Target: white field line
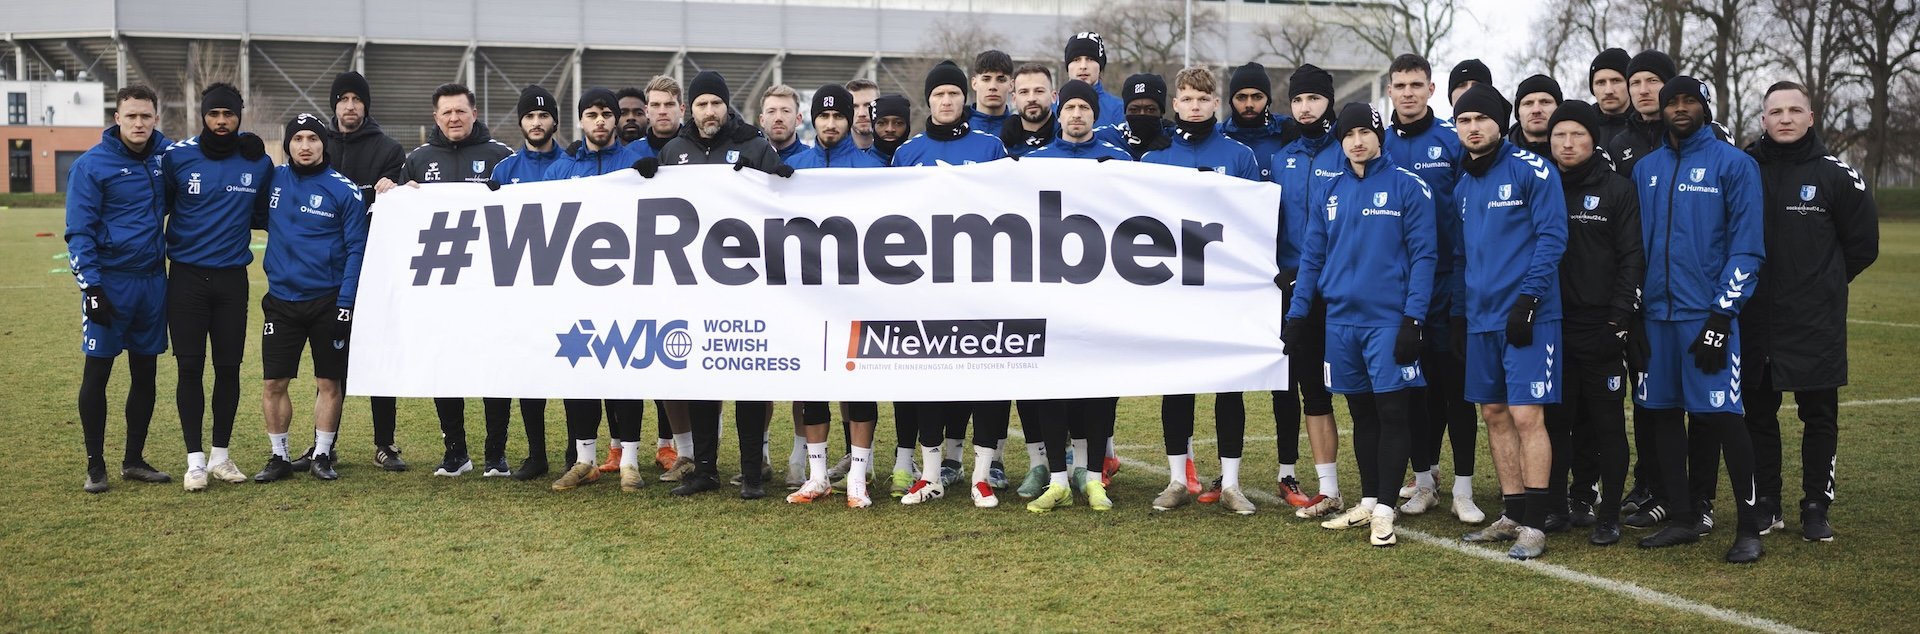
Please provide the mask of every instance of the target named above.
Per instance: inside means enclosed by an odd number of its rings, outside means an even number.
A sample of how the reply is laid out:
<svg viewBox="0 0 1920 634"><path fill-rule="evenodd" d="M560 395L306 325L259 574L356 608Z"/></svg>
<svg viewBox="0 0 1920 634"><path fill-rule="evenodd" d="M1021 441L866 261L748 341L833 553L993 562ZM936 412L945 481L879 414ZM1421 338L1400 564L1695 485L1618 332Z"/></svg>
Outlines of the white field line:
<svg viewBox="0 0 1920 634"><path fill-rule="evenodd" d="M1848 318L1846 323L1895 327L1916 328L1920 328L1920 324L1895 322L1880 321L1856 319Z"/></svg>

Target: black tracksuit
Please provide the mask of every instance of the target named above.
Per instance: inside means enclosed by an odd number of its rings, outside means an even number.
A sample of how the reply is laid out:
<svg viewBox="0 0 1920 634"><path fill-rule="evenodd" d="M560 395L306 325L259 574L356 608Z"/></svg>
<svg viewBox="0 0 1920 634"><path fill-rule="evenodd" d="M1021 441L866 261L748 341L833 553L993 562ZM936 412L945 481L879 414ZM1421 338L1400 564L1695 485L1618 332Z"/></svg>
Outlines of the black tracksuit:
<svg viewBox="0 0 1920 634"><path fill-rule="evenodd" d="M405 165L405 153L397 141L386 135L375 119L368 114L360 127L350 132L341 133L335 120L332 137L325 145L330 167L356 184L370 205L373 200L373 187L380 179L385 178L397 184L406 182ZM397 414L397 400L393 397L374 396L370 398L370 411L372 420L374 443L378 448L393 445Z"/></svg>

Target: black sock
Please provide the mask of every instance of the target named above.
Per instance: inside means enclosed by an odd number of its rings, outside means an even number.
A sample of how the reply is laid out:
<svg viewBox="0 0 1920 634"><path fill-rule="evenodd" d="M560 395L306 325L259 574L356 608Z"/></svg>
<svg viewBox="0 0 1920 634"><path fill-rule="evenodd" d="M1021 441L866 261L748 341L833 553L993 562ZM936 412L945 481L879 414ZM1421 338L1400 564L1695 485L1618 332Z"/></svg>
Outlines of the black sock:
<svg viewBox="0 0 1920 634"><path fill-rule="evenodd" d="M370 396L370 416L372 421L374 444L378 447L385 448L393 445L397 414L397 399L394 397Z"/></svg>
<svg viewBox="0 0 1920 634"><path fill-rule="evenodd" d="M441 397L433 399L439 421L445 447L448 452L460 455L467 455L466 438L464 423L464 399Z"/></svg>
<svg viewBox="0 0 1920 634"><path fill-rule="evenodd" d="M1546 517L1552 510L1551 504L1553 496L1550 489L1540 488L1526 488L1524 495L1524 518L1520 520L1522 525L1537 529L1543 529Z"/></svg>
<svg viewBox="0 0 1920 634"><path fill-rule="evenodd" d="M1502 498L1503 506L1503 516L1509 520L1518 523L1523 521L1526 504L1525 503L1525 494L1504 494Z"/></svg>
<svg viewBox="0 0 1920 634"><path fill-rule="evenodd" d="M144 447L155 407L157 360L155 356L129 354L130 384L125 407L127 426L127 440L123 464L143 463Z"/></svg>
<svg viewBox="0 0 1920 634"><path fill-rule="evenodd" d="M239 365L214 365L214 383L212 391L212 446L222 448L230 447L231 436L236 417L241 391Z"/></svg>
<svg viewBox="0 0 1920 634"><path fill-rule="evenodd" d="M546 455L546 407L547 401L543 399L521 399L520 402L528 449L526 457L545 459ZM663 414L660 419L666 420Z"/></svg>
<svg viewBox="0 0 1920 634"><path fill-rule="evenodd" d="M83 440L89 467L104 467L104 438L107 411L106 390L111 375L114 358L85 357L83 376L78 398L78 408L83 434Z"/></svg>
<svg viewBox="0 0 1920 634"><path fill-rule="evenodd" d="M203 452L203 422L205 406L205 397L203 384L205 357L176 357L177 374L176 407L187 453Z"/></svg>

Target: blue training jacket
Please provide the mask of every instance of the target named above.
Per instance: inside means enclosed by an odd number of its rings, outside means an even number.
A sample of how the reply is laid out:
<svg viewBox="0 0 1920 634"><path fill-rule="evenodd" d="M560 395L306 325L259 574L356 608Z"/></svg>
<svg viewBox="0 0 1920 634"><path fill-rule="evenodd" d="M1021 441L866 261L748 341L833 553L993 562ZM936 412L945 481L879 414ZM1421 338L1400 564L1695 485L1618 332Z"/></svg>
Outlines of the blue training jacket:
<svg viewBox="0 0 1920 634"><path fill-rule="evenodd" d="M550 145L546 152L538 152L524 146L514 154L502 160L494 166L490 179L502 185L526 182L538 182L546 179L547 170L565 154L557 142Z"/></svg>
<svg viewBox="0 0 1920 634"><path fill-rule="evenodd" d="M265 157L250 161L236 154L221 160L212 160L204 154L197 136L171 145L160 159L166 196L167 220L165 234L168 257L171 261L204 268L225 269L245 267L253 261L251 226L257 192L268 186L273 166L271 160Z"/></svg>
<svg viewBox="0 0 1920 634"><path fill-rule="evenodd" d="M1411 171L1398 167L1384 154L1366 163L1364 177L1347 170L1334 180L1322 212L1312 214L1302 244L1303 251L1288 319L1305 318L1316 295L1327 300L1327 324L1369 327L1398 327L1404 316L1425 321L1433 292L1433 272L1438 256L1434 223L1435 208L1429 186Z"/></svg>
<svg viewBox="0 0 1920 634"><path fill-rule="evenodd" d="M1757 164L1751 156L1718 138L1710 125L1677 144L1669 142L1639 160L1632 171L1639 193L1643 237L1647 259L1643 313L1648 320L1669 321L1704 319L1710 311L1736 316L1757 287L1759 269L1764 260L1762 189Z"/></svg>
<svg viewBox="0 0 1920 634"><path fill-rule="evenodd" d="M1260 180L1271 180L1271 162L1273 155L1285 146L1283 135L1285 126L1291 119L1269 114L1264 125L1252 127L1240 127L1231 116L1219 124L1218 131L1252 149L1260 169Z"/></svg>
<svg viewBox="0 0 1920 634"><path fill-rule="evenodd" d="M1540 299L1535 321L1558 320L1562 316L1559 267L1567 242L1565 201L1559 174L1547 159L1503 140L1495 150L1495 160L1484 175L1476 176L1464 170L1455 191L1462 217L1462 240L1455 245L1455 297L1465 297L1465 302L1456 302L1452 314L1467 316L1469 332L1480 333L1505 330L1509 311L1520 295L1531 295Z"/></svg>
<svg viewBox="0 0 1920 634"><path fill-rule="evenodd" d="M1057 137L1053 142L1027 154L1025 158L1074 158L1097 159L1103 155L1117 160L1132 161L1132 157L1123 149L1109 142L1094 137L1085 142L1075 143Z"/></svg>
<svg viewBox="0 0 1920 634"><path fill-rule="evenodd" d="M102 131L101 142L76 159L69 172L64 239L68 246L70 267L81 290L100 283L102 272L159 273L166 250L163 233L164 191L159 155L171 142L158 130L153 131L146 155L134 156L120 138L117 124Z"/></svg>
<svg viewBox="0 0 1920 634"><path fill-rule="evenodd" d="M987 162L1007 157L1004 146L998 137L976 130L970 130L959 138L951 140L937 140L922 132L909 139L898 148L891 160L891 166L943 165L958 165Z"/></svg>
<svg viewBox="0 0 1920 634"><path fill-rule="evenodd" d="M543 180L562 180L602 175L630 167L640 158L653 155L650 147L644 141L632 144L622 144L617 139L609 146L594 152L587 150L584 141L578 141L549 166ZM633 148L638 145L644 152Z"/></svg>
<svg viewBox="0 0 1920 634"><path fill-rule="evenodd" d="M1281 230L1276 239L1276 263L1282 271L1297 269L1301 250L1300 239L1305 236L1310 211L1322 209L1332 181L1346 169L1346 159L1340 146L1330 132L1317 138L1303 136L1288 144L1271 158L1271 180L1282 186Z"/></svg>
<svg viewBox="0 0 1920 634"><path fill-rule="evenodd" d="M889 166L888 162L869 149L860 149L846 138L833 146L815 145L790 159L785 159L787 165L796 169L806 169L836 167L860 168Z"/></svg>
<svg viewBox="0 0 1920 634"><path fill-rule="evenodd" d="M977 109L972 103L966 106L970 129L983 132L998 137L1004 125L1014 113L1011 107L1006 107L1001 115L989 115Z"/></svg>
<svg viewBox="0 0 1920 634"><path fill-rule="evenodd" d="M1428 184L1432 191L1436 209L1448 211L1437 215L1436 224L1439 234L1438 251L1442 256L1436 266L1436 275L1445 275L1453 272L1452 251L1460 233L1459 217L1451 211L1457 209L1455 191L1460 173L1459 163L1466 155L1452 121L1435 118L1430 108L1425 129L1413 130L1421 126L1389 125L1383 150L1397 165L1411 171Z"/></svg>
<svg viewBox="0 0 1920 634"><path fill-rule="evenodd" d="M1206 167L1216 172L1249 180L1259 181L1259 168L1252 151L1244 145L1224 135L1210 130L1203 138L1195 139L1176 129L1172 135L1170 147L1148 152L1140 158L1140 162L1195 168Z"/></svg>
<svg viewBox="0 0 1920 634"><path fill-rule="evenodd" d="M300 176L287 164L275 168L266 208L268 239L263 263L268 283L268 294L285 301L310 301L338 290L337 306L352 309L369 227L368 213L355 183L330 168L313 175Z"/></svg>

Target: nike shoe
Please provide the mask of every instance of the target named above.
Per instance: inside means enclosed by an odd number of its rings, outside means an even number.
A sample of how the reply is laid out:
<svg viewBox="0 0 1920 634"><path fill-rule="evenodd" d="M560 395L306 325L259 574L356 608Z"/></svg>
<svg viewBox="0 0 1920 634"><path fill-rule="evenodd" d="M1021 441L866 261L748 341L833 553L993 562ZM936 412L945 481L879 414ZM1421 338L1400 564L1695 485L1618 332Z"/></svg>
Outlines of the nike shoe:
<svg viewBox="0 0 1920 634"><path fill-rule="evenodd" d="M1197 498L1197 501L1202 504L1212 504L1218 502L1221 497L1221 488L1222 478L1217 477L1210 481L1203 491Z"/></svg>
<svg viewBox="0 0 1920 634"><path fill-rule="evenodd" d="M992 488L996 490L1005 490L1010 484L1006 475L1004 465L998 460L990 461L990 468L987 476L986 483Z"/></svg>
<svg viewBox="0 0 1920 634"><path fill-rule="evenodd" d="M1185 506L1193 502L1194 495L1188 484L1182 483L1171 483L1150 503L1153 509L1159 511L1166 511Z"/></svg>
<svg viewBox="0 0 1920 634"><path fill-rule="evenodd" d="M1417 493L1418 488L1416 479L1409 479L1398 491L1399 499L1409 499Z"/></svg>
<svg viewBox="0 0 1920 634"><path fill-rule="evenodd" d="M623 492L636 492L645 487L647 483L640 469L637 465L620 465L620 487Z"/></svg>
<svg viewBox="0 0 1920 634"><path fill-rule="evenodd" d="M314 448L310 447L297 458L290 462L293 469L297 471L306 471L310 469Z"/></svg>
<svg viewBox="0 0 1920 634"><path fill-rule="evenodd" d="M849 453L843 456L828 472L828 477L830 482L840 482L844 480L850 472L852 463L852 455ZM873 469L868 469L866 476L867 481L871 483L873 476Z"/></svg>
<svg viewBox="0 0 1920 634"><path fill-rule="evenodd" d="M1801 504L1800 522L1802 526L1802 538L1807 541L1829 542L1833 541L1835 535L1830 525L1828 503L1823 501L1808 501Z"/></svg>
<svg viewBox="0 0 1920 634"><path fill-rule="evenodd" d="M1117 456L1110 456L1103 459L1102 470L1102 477L1101 479L1103 486L1111 486L1112 481L1119 471L1121 464Z"/></svg>
<svg viewBox="0 0 1920 634"><path fill-rule="evenodd" d="M1082 493L1089 479L1090 471L1083 467L1079 467L1073 469L1069 479L1069 487L1076 493Z"/></svg>
<svg viewBox="0 0 1920 634"><path fill-rule="evenodd" d="M665 482L679 482L692 473L695 467L694 462L690 457L684 456L679 456L673 466L661 475L658 480Z"/></svg>
<svg viewBox="0 0 1920 634"><path fill-rule="evenodd" d="M862 509L869 508L872 504L871 498L865 494L857 494L850 491L847 495L847 506L851 509Z"/></svg>
<svg viewBox="0 0 1920 634"><path fill-rule="evenodd" d="M944 487L938 483L926 480L917 480L906 490L901 499L903 505L915 505L944 497Z"/></svg>
<svg viewBox="0 0 1920 634"><path fill-rule="evenodd" d="M1668 509L1662 504L1643 505L1639 511L1627 516L1622 523L1629 527L1639 529L1651 528L1665 522L1669 516Z"/></svg>
<svg viewBox="0 0 1920 634"><path fill-rule="evenodd" d="M107 492L110 488L108 480L106 466L102 465L89 465L87 472L87 477L83 489L86 493L95 494Z"/></svg>
<svg viewBox="0 0 1920 634"><path fill-rule="evenodd" d="M1485 521L1485 515L1470 497L1454 496L1452 500L1452 512L1460 522L1477 525Z"/></svg>
<svg viewBox="0 0 1920 634"><path fill-rule="evenodd" d="M1504 516L1500 516L1493 523L1484 528L1463 535L1462 541L1470 543L1490 543L1516 540L1521 527L1518 523Z"/></svg>
<svg viewBox="0 0 1920 634"><path fill-rule="evenodd" d="M262 470L252 477L256 483L266 483L286 479L296 472L290 462L278 455L270 455Z"/></svg>
<svg viewBox="0 0 1920 634"><path fill-rule="evenodd" d="M832 496L833 489L829 481L811 480L803 484L801 488L787 496L786 501L791 504L806 504Z"/></svg>
<svg viewBox="0 0 1920 634"><path fill-rule="evenodd" d="M998 506L999 500L993 489L988 483L983 481L974 483L970 489L971 497L976 508L993 508Z"/></svg>
<svg viewBox="0 0 1920 634"><path fill-rule="evenodd" d="M308 471L313 477L325 481L337 480L338 475L335 469L335 458L330 454L322 454L316 453L312 458Z"/></svg>
<svg viewBox="0 0 1920 634"><path fill-rule="evenodd" d="M393 472L403 472L409 469L409 465L401 458L401 453L397 446L391 445L376 447L373 459L375 465L386 471Z"/></svg>
<svg viewBox="0 0 1920 634"><path fill-rule="evenodd" d="M1621 538L1621 529L1618 521L1606 520L1598 520L1593 526L1589 539L1589 544L1600 546L1607 546L1617 543Z"/></svg>
<svg viewBox="0 0 1920 634"><path fill-rule="evenodd" d="M1639 512L1654 502L1654 494L1650 488L1643 484L1636 484L1622 501L1621 510L1623 514L1628 515Z"/></svg>
<svg viewBox="0 0 1920 634"><path fill-rule="evenodd" d="M900 498L904 496L907 491L917 480L914 474L908 471L897 470L892 472L889 489L892 496L896 498Z"/></svg>
<svg viewBox="0 0 1920 634"><path fill-rule="evenodd" d="M1773 531L1782 529L1785 527L1777 498L1769 497L1759 497L1755 506L1755 512L1761 516L1761 529L1758 533L1763 536L1770 535Z"/></svg>
<svg viewBox="0 0 1920 634"><path fill-rule="evenodd" d="M1040 495L1026 505L1027 510L1034 513L1045 513L1061 507L1071 506L1072 500L1072 494L1069 487L1049 484Z"/></svg>
<svg viewBox="0 0 1920 634"><path fill-rule="evenodd" d="M443 477L459 477L472 470L472 462L466 454L451 452L446 453L442 461L432 475Z"/></svg>
<svg viewBox="0 0 1920 634"><path fill-rule="evenodd" d="M208 473L205 468L190 468L185 473L183 479L184 489L189 492L198 492L203 491L207 488L209 479Z"/></svg>
<svg viewBox="0 0 1920 634"><path fill-rule="evenodd" d="M511 479L518 481L526 481L546 475L549 471L549 466L545 456L530 456L522 461L519 467L513 470L510 475Z"/></svg>
<svg viewBox="0 0 1920 634"><path fill-rule="evenodd" d="M249 479L232 461L228 460L209 467L208 474L214 479L235 484L245 483Z"/></svg>
<svg viewBox="0 0 1920 634"><path fill-rule="evenodd" d="M120 476L125 480L153 483L166 483L171 482L171 476L155 469L142 460L129 463L123 463Z"/></svg>
<svg viewBox="0 0 1920 634"><path fill-rule="evenodd" d="M791 454L787 463L785 479L785 484L790 491L797 491L808 483L809 469L806 456L802 453L797 460Z"/></svg>
<svg viewBox="0 0 1920 634"><path fill-rule="evenodd" d="M595 466L589 463L574 462L570 465L567 471L563 473L561 477L552 483L551 488L555 491L566 491L571 490L581 485L597 481L602 476Z"/></svg>
<svg viewBox="0 0 1920 634"><path fill-rule="evenodd" d="M620 471L620 467L623 451L623 447L616 442L610 444L605 462L597 467L600 473L612 473Z"/></svg>
<svg viewBox="0 0 1920 634"><path fill-rule="evenodd" d="M959 483L962 479L961 471L962 467L961 463L957 460L947 459L942 461L939 471L939 482L942 488L953 486Z"/></svg>
<svg viewBox="0 0 1920 634"><path fill-rule="evenodd" d="M1219 501L1224 509L1239 515L1253 515L1256 511L1256 507L1246 496L1238 486L1222 488L1219 492Z"/></svg>
<svg viewBox="0 0 1920 634"><path fill-rule="evenodd" d="M1669 524L1654 534L1639 541L1640 548L1661 548L1694 543L1700 539L1700 535L1690 526L1677 525Z"/></svg>
<svg viewBox="0 0 1920 634"><path fill-rule="evenodd" d="M1203 491L1203 487L1197 475L1196 467L1193 460L1187 460L1186 465L1185 477L1186 479L1186 487L1189 495L1197 496Z"/></svg>
<svg viewBox="0 0 1920 634"><path fill-rule="evenodd" d="M1320 527L1333 530L1345 530L1369 525L1373 517L1372 510L1360 506L1356 506L1337 516L1322 522Z"/></svg>
<svg viewBox="0 0 1920 634"><path fill-rule="evenodd" d="M1049 483L1049 472L1047 466L1041 465L1031 467L1016 492L1022 498L1034 498L1041 494Z"/></svg>
<svg viewBox="0 0 1920 634"><path fill-rule="evenodd" d="M1437 493L1432 487L1416 487L1415 491L1407 497L1407 501L1399 506L1398 512L1410 515L1418 515L1423 514L1433 507L1437 505Z"/></svg>
<svg viewBox="0 0 1920 634"><path fill-rule="evenodd" d="M1696 501L1694 508L1697 512L1697 517L1694 523L1694 529L1703 537L1708 536L1714 529L1714 514L1712 502L1708 500Z"/></svg>
<svg viewBox="0 0 1920 634"><path fill-rule="evenodd" d="M1725 556L1725 562L1739 564L1748 564L1757 562L1762 556L1764 552L1761 537L1756 533L1741 532L1737 535L1734 543Z"/></svg>
<svg viewBox="0 0 1920 634"><path fill-rule="evenodd" d="M1276 496L1282 498L1291 506L1298 508L1303 508L1309 506L1313 503L1312 498L1304 494L1297 479L1292 476L1288 476L1278 481Z"/></svg>
<svg viewBox="0 0 1920 634"><path fill-rule="evenodd" d="M1113 502L1106 492L1106 487L1097 481L1090 481L1085 488L1084 493L1090 508L1095 511L1110 511L1113 507Z"/></svg>
<svg viewBox="0 0 1920 634"><path fill-rule="evenodd" d="M1544 554L1546 547L1546 535L1544 531L1530 527L1522 526L1517 531L1515 543L1508 553L1509 557L1518 560L1527 560L1537 558Z"/></svg>
<svg viewBox="0 0 1920 634"><path fill-rule="evenodd" d="M1336 497L1330 497L1322 494L1318 494L1310 499L1311 504L1297 510L1295 514L1297 518L1306 519L1312 519L1324 517L1338 513L1344 509L1342 498Z"/></svg>
<svg viewBox="0 0 1920 634"><path fill-rule="evenodd" d="M1389 547L1397 545L1397 536L1394 529L1396 514L1390 511L1387 515L1375 515L1370 522L1370 529L1369 544L1376 547Z"/></svg>
<svg viewBox="0 0 1920 634"><path fill-rule="evenodd" d="M496 457L486 460L483 472L483 477L489 478L498 477L509 477L512 473L512 468L504 457Z"/></svg>
<svg viewBox="0 0 1920 634"><path fill-rule="evenodd" d="M677 449L674 446L670 445L665 447L659 447L656 449L655 464L662 472L669 470L677 463L678 457Z"/></svg>
<svg viewBox="0 0 1920 634"><path fill-rule="evenodd" d="M715 490L719 488L720 484L716 476L696 471L688 474L680 480L680 485L668 491L671 495L684 497Z"/></svg>

